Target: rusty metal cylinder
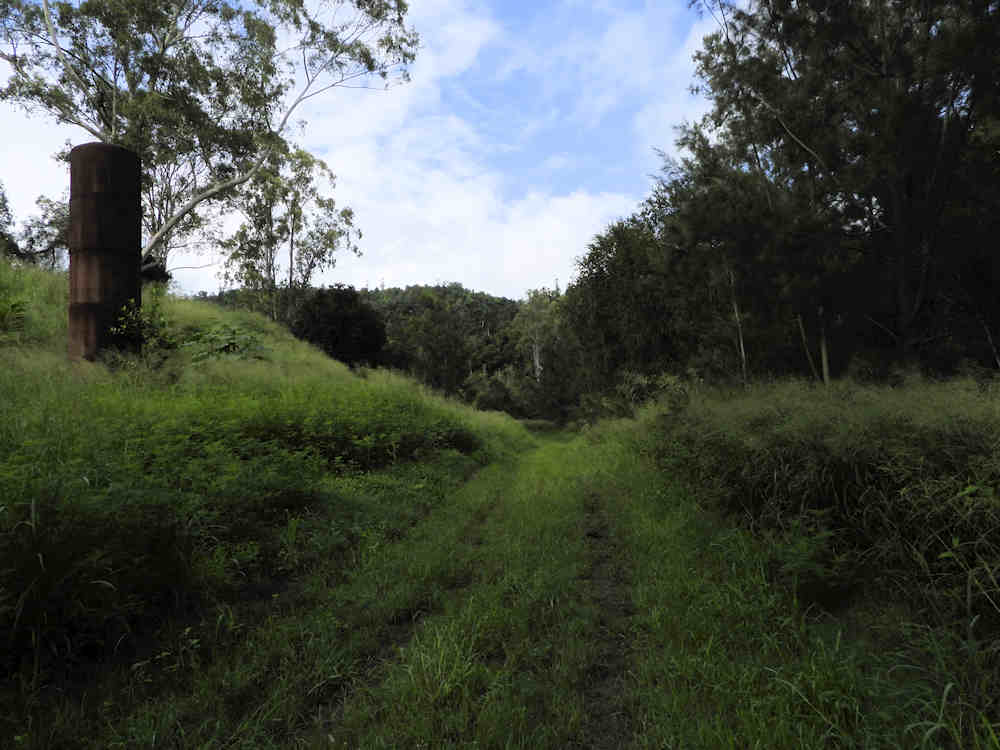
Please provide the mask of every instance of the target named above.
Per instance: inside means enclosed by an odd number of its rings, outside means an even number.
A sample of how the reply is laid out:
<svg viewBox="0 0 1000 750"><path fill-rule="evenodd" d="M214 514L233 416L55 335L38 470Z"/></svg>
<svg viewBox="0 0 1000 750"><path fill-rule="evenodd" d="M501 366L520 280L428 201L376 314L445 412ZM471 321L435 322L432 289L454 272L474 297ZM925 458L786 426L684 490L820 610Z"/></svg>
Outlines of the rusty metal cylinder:
<svg viewBox="0 0 1000 750"><path fill-rule="evenodd" d="M70 358L94 359L101 349L122 343L111 331L118 321L123 307L133 300L137 306L141 303L141 231L140 162L137 154L125 148L100 142L93 142L74 147L70 153L70 203L68 244L70 252L69 328L68 351Z"/></svg>

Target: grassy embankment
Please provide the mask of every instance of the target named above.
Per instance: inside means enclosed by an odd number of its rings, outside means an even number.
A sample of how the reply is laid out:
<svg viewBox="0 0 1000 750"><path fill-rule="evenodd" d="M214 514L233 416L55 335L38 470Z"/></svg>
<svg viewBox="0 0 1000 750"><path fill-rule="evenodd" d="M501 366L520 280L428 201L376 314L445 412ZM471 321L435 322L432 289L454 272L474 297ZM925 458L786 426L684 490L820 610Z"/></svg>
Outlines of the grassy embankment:
<svg viewBox="0 0 1000 750"><path fill-rule="evenodd" d="M3 733L23 747L637 747L641 748L998 747L997 439L1000 417L995 397L970 381L889 389L782 384L735 395L701 391L581 433L529 436L514 422L431 398L403 379L374 372L362 380L260 320L172 299L165 304L184 346L157 368L70 367L62 361L58 281L38 277L18 346L3 348L0 480L7 507L2 518L4 608L20 657L6 685ZM221 321L244 330L204 333Z"/></svg>
<svg viewBox="0 0 1000 750"><path fill-rule="evenodd" d="M347 603L329 597L350 597L352 575L383 545L395 543L428 518L476 469L530 445L529 433L508 417L477 412L431 395L406 378L379 372L357 375L256 315L227 313L204 303L164 298L160 340L174 343L143 358L119 358L113 365L66 362L66 276L0 265L0 629L3 634L0 746L46 747L107 746L118 737L128 747L139 738L210 730L214 736L237 736L261 704L294 727L380 653L413 614L433 605L434 591L405 587L369 589ZM146 736L140 708L153 696L173 696L164 729L152 724ZM298 651L302 623L320 619L331 640L318 642L308 657ZM266 731L282 735L268 716L259 718ZM204 690L216 697L206 705Z"/></svg>

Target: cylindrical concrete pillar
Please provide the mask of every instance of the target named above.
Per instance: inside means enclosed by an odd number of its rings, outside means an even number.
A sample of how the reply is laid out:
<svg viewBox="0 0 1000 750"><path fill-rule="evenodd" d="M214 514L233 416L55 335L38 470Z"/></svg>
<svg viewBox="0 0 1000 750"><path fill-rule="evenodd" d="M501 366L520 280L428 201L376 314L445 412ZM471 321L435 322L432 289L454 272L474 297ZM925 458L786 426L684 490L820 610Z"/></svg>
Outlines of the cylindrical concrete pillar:
<svg viewBox="0 0 1000 750"><path fill-rule="evenodd" d="M68 242L70 253L69 337L68 348L70 358L94 359L101 349L120 342L109 332L118 320L122 308L132 299L139 306L141 289L140 272L141 229L140 166L138 155L128 149L100 142L93 142L74 147L70 153L70 214Z"/></svg>

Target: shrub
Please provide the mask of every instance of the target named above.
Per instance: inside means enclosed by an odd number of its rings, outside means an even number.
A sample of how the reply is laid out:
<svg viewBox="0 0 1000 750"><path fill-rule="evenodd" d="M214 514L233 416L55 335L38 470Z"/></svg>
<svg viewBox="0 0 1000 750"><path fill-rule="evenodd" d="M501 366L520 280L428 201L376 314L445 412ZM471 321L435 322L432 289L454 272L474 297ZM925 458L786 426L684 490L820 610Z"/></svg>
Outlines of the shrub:
<svg viewBox="0 0 1000 750"><path fill-rule="evenodd" d="M929 383L910 378L900 387L848 387L840 383L829 389L790 383L761 388L726 399L699 394L685 414L657 422L662 432L661 460L702 489L714 505L759 532L776 533L797 548L786 554L776 552L776 571L799 584L809 580L812 589L842 590L863 581L902 594L941 626L978 616L981 624L1000 647L1000 594L996 571L1000 569L1000 502L1000 414L995 401L966 382Z"/></svg>
<svg viewBox="0 0 1000 750"><path fill-rule="evenodd" d="M227 357L239 359L264 358L264 350L258 335L240 326L220 323L196 330L188 334L182 347L189 351L193 362L198 362L213 358L222 358Z"/></svg>
<svg viewBox="0 0 1000 750"><path fill-rule="evenodd" d="M299 338L314 344L333 358L351 365L362 363L373 363L387 340L385 326L374 309L363 302L357 292L352 287L339 285L316 290L300 306L291 327L294 334Z"/></svg>
<svg viewBox="0 0 1000 750"><path fill-rule="evenodd" d="M114 369L126 369L135 365L136 361L122 352L141 350L143 361L154 368L160 366L172 350L177 348L177 339L163 309L166 295L166 286L162 284L148 284L146 302L141 305L132 300L122 309L117 324L110 329L116 343L120 349L109 349L103 356L104 361Z"/></svg>

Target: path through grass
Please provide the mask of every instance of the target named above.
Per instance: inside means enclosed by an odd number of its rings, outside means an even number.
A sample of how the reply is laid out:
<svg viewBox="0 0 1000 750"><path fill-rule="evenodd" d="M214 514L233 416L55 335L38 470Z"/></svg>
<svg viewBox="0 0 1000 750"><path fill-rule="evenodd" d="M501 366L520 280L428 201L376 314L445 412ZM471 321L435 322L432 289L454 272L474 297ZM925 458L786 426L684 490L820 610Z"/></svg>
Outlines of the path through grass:
<svg viewBox="0 0 1000 750"><path fill-rule="evenodd" d="M933 686L906 673L893 651L844 634L837 621L817 622L801 613L792 593L771 586L764 571L767 552L757 540L710 517L691 494L658 470L646 450L642 421L622 420L568 438L565 434L545 435L534 448L498 459L461 485L476 463L455 452L369 476L362 487L371 502L386 503L425 483L436 484L421 512L358 542L350 559L317 563L290 588L258 606L258 616L241 624L220 614L215 625L217 649L206 654L195 631L178 629L161 665L153 658L57 718L64 731L59 742L46 744L45 731L27 735L34 746L125 748L690 748L947 747L941 734L927 731ZM153 676L154 689L143 687L146 672Z"/></svg>
<svg viewBox="0 0 1000 750"><path fill-rule="evenodd" d="M324 737L335 747L625 748L689 748L948 747L945 736L927 730L934 717L922 715L935 686L907 672L899 654L848 632L838 621L804 615L791 592L771 586L763 569L768 552L759 541L710 517L685 490L660 474L644 454L639 422L622 421L567 441L551 438L517 462L486 468L456 496L455 507L477 522L475 533L448 537L450 559L464 561L461 585L450 589L382 663L351 685L342 702L320 717L313 740ZM425 570L416 556L410 570Z"/></svg>

